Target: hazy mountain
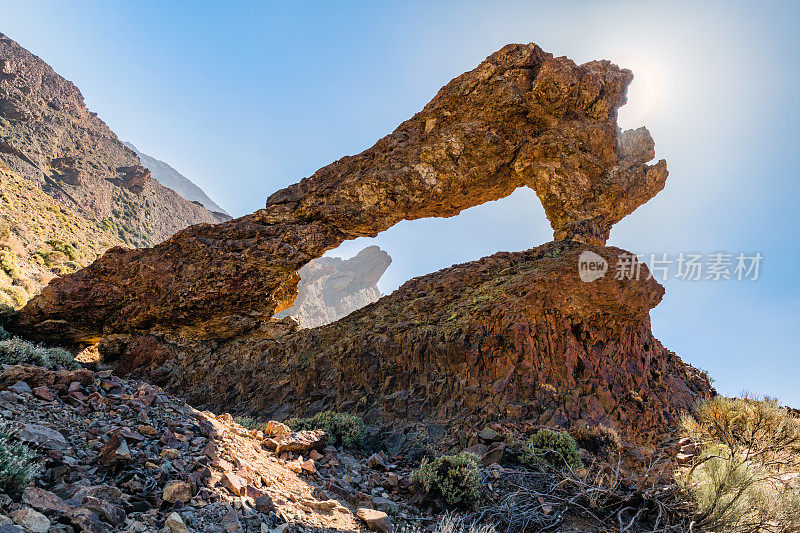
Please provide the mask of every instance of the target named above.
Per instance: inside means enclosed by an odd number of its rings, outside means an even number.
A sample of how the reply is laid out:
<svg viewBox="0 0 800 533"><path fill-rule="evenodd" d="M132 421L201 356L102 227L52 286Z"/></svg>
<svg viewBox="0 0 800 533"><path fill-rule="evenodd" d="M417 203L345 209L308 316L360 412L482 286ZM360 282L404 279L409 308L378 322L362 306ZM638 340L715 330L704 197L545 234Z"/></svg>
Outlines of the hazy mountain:
<svg viewBox="0 0 800 533"><path fill-rule="evenodd" d="M161 184L173 190L186 199L193 202L198 202L210 211L226 215L225 219L229 218L228 213L211 199L204 191L190 180L168 164L144 153L139 150L131 143L126 141L124 144L138 155L143 165L151 171L153 177L158 180Z"/></svg>

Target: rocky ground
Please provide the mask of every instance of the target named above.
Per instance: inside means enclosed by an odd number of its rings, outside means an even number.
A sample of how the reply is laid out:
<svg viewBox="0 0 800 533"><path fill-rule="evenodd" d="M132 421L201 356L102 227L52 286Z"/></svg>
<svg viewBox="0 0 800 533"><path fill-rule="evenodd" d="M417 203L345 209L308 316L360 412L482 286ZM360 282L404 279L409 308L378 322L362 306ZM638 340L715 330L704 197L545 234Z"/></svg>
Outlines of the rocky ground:
<svg viewBox="0 0 800 533"><path fill-rule="evenodd" d="M428 451L423 444L416 448L394 449L373 432L360 450L331 446L323 430L292 431L282 423L269 421L249 430L229 415L198 410L154 385L113 375L110 370L52 370L30 365L3 365L0 375L0 410L5 432L32 449L40 469L26 488L0 495L0 531L66 532L145 531L179 532L196 531L256 532L351 531L435 531L437 518L448 507L440 500L433 500L411 482L411 472ZM536 474L522 469L516 461L512 434L523 428L495 426L471 433L467 449L481 458L482 513L496 512L515 495L514 486ZM559 499L541 492L538 519L567 523L576 521L558 515ZM453 439L437 433L438 442L449 449ZM594 460L586 450L581 451L587 465ZM629 449L622 454L640 453Z"/></svg>
<svg viewBox="0 0 800 533"><path fill-rule="evenodd" d="M31 531L225 531L282 532L292 525L292 531L361 530L355 508L347 502L351 496L371 502L371 496L352 487L363 487L379 496L399 486L397 475L384 471L379 475L346 451L325 445L326 435L320 431L293 433L278 440L285 451L275 448L274 441L258 430L249 430L237 424L229 414L216 415L200 411L144 382L118 379L108 371L48 371L38 366L4 366L0 379L0 412L8 433L35 449L42 467L34 484L20 494L3 495L0 501L5 523L13 522ZM275 423L277 433L287 428Z"/></svg>

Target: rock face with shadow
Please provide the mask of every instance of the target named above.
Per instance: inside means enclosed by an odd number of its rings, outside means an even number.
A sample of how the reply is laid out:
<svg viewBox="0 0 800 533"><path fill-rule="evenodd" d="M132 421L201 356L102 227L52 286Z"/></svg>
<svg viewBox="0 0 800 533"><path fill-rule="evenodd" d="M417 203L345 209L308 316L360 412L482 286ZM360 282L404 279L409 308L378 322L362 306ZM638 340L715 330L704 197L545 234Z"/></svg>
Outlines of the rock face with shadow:
<svg viewBox="0 0 800 533"><path fill-rule="evenodd" d="M382 295L377 286L378 281L391 263L391 258L388 253L373 245L365 248L355 256L346 260L334 257L322 257L312 261L299 270L301 280L298 286L298 296L293 306L276 315L276 319L291 316L303 327L312 328L324 325L340 319L354 311L378 300Z"/></svg>
<svg viewBox="0 0 800 533"><path fill-rule="evenodd" d="M707 379L655 339L650 329L649 310L659 303L665 291L642 264L639 278L617 279L614 272L619 256L631 256L621 249L559 240L524 252L503 252L408 281L392 294L332 324L309 330L251 333L223 344L189 348L162 344L155 337L118 338L100 343L101 352L119 360L117 371L137 373L206 407L242 410L273 419L330 409L362 414L371 422L394 426L399 421L420 421L469 428L497 419L531 420L538 424L567 426L577 421L610 425L631 442L651 442L674 426L680 414L712 390ZM594 251L612 266L604 276L588 283L579 279L578 258L584 250Z"/></svg>
<svg viewBox="0 0 800 533"><path fill-rule="evenodd" d="M667 174L666 163L646 164L653 156L652 140L646 130L619 132L616 122L617 110L623 103L633 73L603 60L578 65L564 57L554 57L534 44L507 46L487 58L478 67L452 80L418 113L363 153L340 159L311 176L270 196L264 210L218 225L198 225L182 231L164 243L147 250L114 248L88 268L54 281L18 316L17 329L31 335L44 335L74 342L93 342L110 333L151 333L183 342L234 337L263 326L276 313L293 305L299 278L297 269L348 239L375 235L403 220L454 216L464 209L504 197L523 185L533 188L541 200L557 238L603 245L613 224L663 189Z"/></svg>

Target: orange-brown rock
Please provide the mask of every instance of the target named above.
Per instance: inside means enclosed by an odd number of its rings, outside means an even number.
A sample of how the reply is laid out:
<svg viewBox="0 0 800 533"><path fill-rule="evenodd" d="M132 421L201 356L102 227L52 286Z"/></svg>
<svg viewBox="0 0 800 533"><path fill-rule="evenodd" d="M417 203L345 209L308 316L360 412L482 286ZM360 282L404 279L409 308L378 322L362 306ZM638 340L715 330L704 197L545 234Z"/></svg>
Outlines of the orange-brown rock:
<svg viewBox="0 0 800 533"><path fill-rule="evenodd" d="M464 209L506 196L518 187L529 186L538 193L557 238L604 244L612 225L661 190L667 175L665 161L649 167L645 161L652 157L652 140L646 131L618 132L615 110L623 104L632 73L603 60L579 65L564 57L554 57L533 44L507 46L446 85L425 108L363 153L338 160L298 183L271 195L264 210L220 225L198 225L182 231L169 240L149 250L113 249L87 269L54 281L20 313L16 327L30 334L53 335L73 341L92 341L113 332L167 334L172 339L230 338L263 325L273 314L293 304L300 266L350 238L374 235L403 220L454 216Z"/></svg>
<svg viewBox="0 0 800 533"><path fill-rule="evenodd" d="M641 265L640 279L616 279L614 266L624 250L557 241L525 252L498 254L411 280L394 293L334 323L314 329L297 331L276 339L253 333L221 344L211 343L193 348L163 345L171 354L154 358L141 337L100 346L101 351L118 358L117 371L140 373L201 405L248 411L269 418L310 414L327 409L362 413L369 422L432 422L478 428L488 419L530 420L543 424L567 425L579 421L612 425L631 442L650 442L673 427L680 413L712 390L706 378L660 344L650 330L649 310L660 302L664 290ZM612 266L604 277L590 282L580 281L577 258L584 249L600 254Z"/></svg>

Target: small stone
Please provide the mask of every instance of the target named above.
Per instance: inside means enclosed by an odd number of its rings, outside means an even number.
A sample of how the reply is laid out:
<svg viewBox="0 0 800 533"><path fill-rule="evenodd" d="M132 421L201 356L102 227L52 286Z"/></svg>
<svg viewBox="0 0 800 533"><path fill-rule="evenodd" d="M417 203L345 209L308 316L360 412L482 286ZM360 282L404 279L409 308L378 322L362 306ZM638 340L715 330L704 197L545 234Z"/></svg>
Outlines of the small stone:
<svg viewBox="0 0 800 533"><path fill-rule="evenodd" d="M191 500L192 494L191 484L177 479L166 484L162 494L162 499L170 503L174 503L177 501L181 501L185 503Z"/></svg>
<svg viewBox="0 0 800 533"><path fill-rule="evenodd" d="M387 466L383 458L380 454L376 453L371 456L367 459L367 466L372 469L384 471L387 470Z"/></svg>
<svg viewBox="0 0 800 533"><path fill-rule="evenodd" d="M18 394L34 394L31 388L26 382L22 381L18 381L13 385L8 388L8 389Z"/></svg>
<svg viewBox="0 0 800 533"><path fill-rule="evenodd" d="M235 474L228 472L223 477L221 481L223 486L235 495L237 496L241 496L245 490L247 484L245 480L239 476Z"/></svg>
<svg viewBox="0 0 800 533"><path fill-rule="evenodd" d="M302 470L306 471L312 474L316 473L316 469L314 461L311 459L309 459L301 463L301 466Z"/></svg>
<svg viewBox="0 0 800 533"><path fill-rule="evenodd" d="M493 464L501 464L505 449L505 444L501 442L493 442L488 448L488 450L484 454L481 459L483 466L487 467Z"/></svg>
<svg viewBox="0 0 800 533"><path fill-rule="evenodd" d="M316 450L311 450L309 453L309 458L318 461L325 457Z"/></svg>
<svg viewBox="0 0 800 533"><path fill-rule="evenodd" d="M48 387L44 386L40 386L33 389L33 394L43 400L48 401L52 401L56 400L56 396Z"/></svg>
<svg viewBox="0 0 800 533"><path fill-rule="evenodd" d="M318 449L324 446L328 439L327 433L323 430L305 430L296 432L278 437L266 439L263 444L268 448L274 450L277 455L283 452L305 452L314 449Z"/></svg>
<svg viewBox="0 0 800 533"><path fill-rule="evenodd" d="M131 440L138 442L144 441L145 437L141 434L129 428L123 428L120 433L123 438Z"/></svg>
<svg viewBox="0 0 800 533"><path fill-rule="evenodd" d="M239 515L237 511L233 509L224 516L220 522L224 529L228 533L234 533L242 531L242 525L239 519Z"/></svg>
<svg viewBox="0 0 800 533"><path fill-rule="evenodd" d="M39 487L28 487L23 494L23 500L26 504L39 511L44 512L49 512L53 511L63 513L68 512L72 507L66 502L55 494Z"/></svg>
<svg viewBox="0 0 800 533"><path fill-rule="evenodd" d="M119 525L123 523L126 515L124 509L107 501L93 497L86 497L82 504L84 507L96 513L100 518L113 525Z"/></svg>
<svg viewBox="0 0 800 533"><path fill-rule="evenodd" d="M84 508L76 508L67 513L66 515L70 523L83 533L105 533L107 529L100 520L95 513L88 509Z"/></svg>
<svg viewBox="0 0 800 533"><path fill-rule="evenodd" d="M111 485L92 485L82 487L76 492L73 494L71 499L81 504L88 497L92 497L105 500L117 504L121 504L123 501L123 494L121 490Z"/></svg>
<svg viewBox="0 0 800 533"><path fill-rule="evenodd" d="M258 512L266 514L270 512L275 511L275 507L273 502L269 495L264 494L255 498L254 501L255 507Z"/></svg>
<svg viewBox="0 0 800 533"><path fill-rule="evenodd" d="M29 507L24 507L13 512L8 516L17 524L34 533L47 533L50 527L50 521L46 516Z"/></svg>
<svg viewBox="0 0 800 533"><path fill-rule="evenodd" d="M165 448L161 450L160 456L170 460L173 460L178 458L179 454L178 450L173 448Z"/></svg>
<svg viewBox="0 0 800 533"><path fill-rule="evenodd" d="M140 433L147 436L153 436L157 434L156 430L153 426L149 425L139 425L137 429L138 429L139 433Z"/></svg>
<svg viewBox="0 0 800 533"><path fill-rule="evenodd" d="M29 423L21 423L13 427L13 431L16 437L20 440L27 443L32 443L48 450L57 450L64 451L68 446L67 441L61 433L55 430L39 424Z"/></svg>
<svg viewBox="0 0 800 533"><path fill-rule="evenodd" d="M359 508L356 514L367 526L370 530L385 533L389 533L391 525L388 516L385 512L364 508Z"/></svg>
<svg viewBox="0 0 800 533"><path fill-rule="evenodd" d="M471 453L480 459L487 452L488 448L485 444L478 443L470 446L463 451Z"/></svg>
<svg viewBox="0 0 800 533"><path fill-rule="evenodd" d="M479 434L479 436L482 440L491 442L504 440L505 436L490 427L485 427Z"/></svg>
<svg viewBox="0 0 800 533"><path fill-rule="evenodd" d="M293 433L290 427L285 424L275 421L271 420L267 422L266 427L264 431L265 436L270 437L279 437Z"/></svg>
<svg viewBox="0 0 800 533"><path fill-rule="evenodd" d="M110 465L119 461L126 461L131 459L131 455L130 450L125 439L120 436L119 432L115 432L110 437L100 454L99 462L104 465Z"/></svg>
<svg viewBox="0 0 800 533"><path fill-rule="evenodd" d="M165 522L165 526L169 529L170 533L189 533L189 529L185 524L180 516L177 512L171 512L167 517Z"/></svg>

